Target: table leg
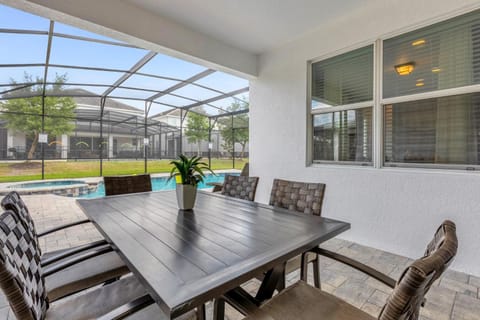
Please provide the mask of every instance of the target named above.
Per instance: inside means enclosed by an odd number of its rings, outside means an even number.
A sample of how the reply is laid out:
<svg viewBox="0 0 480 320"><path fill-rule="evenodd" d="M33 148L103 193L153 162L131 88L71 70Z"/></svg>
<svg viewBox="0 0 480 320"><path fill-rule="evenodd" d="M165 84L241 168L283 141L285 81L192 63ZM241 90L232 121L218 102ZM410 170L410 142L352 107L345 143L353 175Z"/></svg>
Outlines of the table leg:
<svg viewBox="0 0 480 320"><path fill-rule="evenodd" d="M265 275L261 285L259 289L255 298L257 301L262 302L272 297L275 289L276 289L280 277L284 276L286 263L282 263L269 270Z"/></svg>

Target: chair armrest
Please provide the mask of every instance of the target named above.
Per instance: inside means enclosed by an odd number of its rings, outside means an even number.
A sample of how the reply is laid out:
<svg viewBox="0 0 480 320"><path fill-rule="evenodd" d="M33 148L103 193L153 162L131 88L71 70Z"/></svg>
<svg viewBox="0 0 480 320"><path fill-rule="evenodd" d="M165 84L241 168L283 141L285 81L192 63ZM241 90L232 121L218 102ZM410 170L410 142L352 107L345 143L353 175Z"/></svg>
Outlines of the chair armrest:
<svg viewBox="0 0 480 320"><path fill-rule="evenodd" d="M100 240L91 243L64 250L58 251L56 255L55 253L49 254L47 253L48 257L45 257L47 258L41 260L41 264L43 268L47 266L58 261L77 254L94 248L100 246L108 244L106 240Z"/></svg>
<svg viewBox="0 0 480 320"><path fill-rule="evenodd" d="M109 252L113 251L113 249L110 245L106 245L97 248L97 249L86 252L80 255L78 255L70 259L66 259L55 265L44 269L43 276L46 277L63 270L69 267L89 259Z"/></svg>
<svg viewBox="0 0 480 320"><path fill-rule="evenodd" d="M102 316L96 319L101 320L118 320L123 319L144 308L154 303L154 301L149 295L145 295L119 307ZM170 319L165 316L164 317L159 319ZM157 315L160 317L163 315L159 314Z"/></svg>
<svg viewBox="0 0 480 320"><path fill-rule="evenodd" d="M83 220L81 220L56 227L43 232L37 234L38 237L42 237L51 233L55 232L71 227L87 223L90 223L91 221L87 219Z"/></svg>
<svg viewBox="0 0 480 320"><path fill-rule="evenodd" d="M383 283L393 289L396 285L396 281L390 277L380 272L379 271L359 262L343 255L321 248L317 247L310 250L310 252L316 253L317 255L321 255L332 259L338 261L351 267L362 272Z"/></svg>

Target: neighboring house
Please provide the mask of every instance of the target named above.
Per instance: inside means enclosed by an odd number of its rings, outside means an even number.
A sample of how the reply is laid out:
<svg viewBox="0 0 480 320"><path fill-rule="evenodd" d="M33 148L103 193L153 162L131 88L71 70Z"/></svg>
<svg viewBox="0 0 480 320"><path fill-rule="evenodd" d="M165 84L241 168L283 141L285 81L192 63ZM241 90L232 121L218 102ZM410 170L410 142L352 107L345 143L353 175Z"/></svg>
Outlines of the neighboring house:
<svg viewBox="0 0 480 320"><path fill-rule="evenodd" d="M48 143L44 145L45 159L98 159L100 155L100 150L103 150L103 158L112 159L144 158L144 144L146 144L149 159L171 158L176 157L180 150L189 155L197 153L197 144L188 143L187 139L184 135L180 146L180 110L176 109L161 113L148 118L147 132L145 132L145 118L144 111L114 99L106 99L102 122L100 122L100 100L94 93L81 89L64 90L67 95L71 95L77 105L75 112L76 116L74 130L69 134L48 137ZM5 121L0 120L0 159L21 160L25 159L32 142L24 133L7 129ZM212 157L230 156L221 146L223 142L218 130L214 129L212 133ZM208 156L208 141L202 141L200 150L203 156ZM41 159L42 151L40 144L35 151L35 159Z"/></svg>

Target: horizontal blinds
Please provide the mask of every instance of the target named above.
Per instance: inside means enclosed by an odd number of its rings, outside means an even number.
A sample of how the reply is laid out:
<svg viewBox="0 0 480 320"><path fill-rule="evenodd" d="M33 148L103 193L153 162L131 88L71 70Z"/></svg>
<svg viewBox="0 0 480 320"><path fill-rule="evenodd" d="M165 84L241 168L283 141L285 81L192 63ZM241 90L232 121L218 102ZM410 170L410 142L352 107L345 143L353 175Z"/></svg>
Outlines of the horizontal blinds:
<svg viewBox="0 0 480 320"><path fill-rule="evenodd" d="M373 100L373 46L371 45L332 58L317 62L312 64L312 108L317 108L343 105Z"/></svg>
<svg viewBox="0 0 480 320"><path fill-rule="evenodd" d="M383 41L383 97L387 98L459 87L480 83L480 10L471 13ZM396 67L408 65L414 67L410 74L401 75L396 71Z"/></svg>
<svg viewBox="0 0 480 320"><path fill-rule="evenodd" d="M479 143L478 134L480 127L480 93L470 94L408 102L384 106L385 128L385 163L416 163L480 165L479 156Z"/></svg>

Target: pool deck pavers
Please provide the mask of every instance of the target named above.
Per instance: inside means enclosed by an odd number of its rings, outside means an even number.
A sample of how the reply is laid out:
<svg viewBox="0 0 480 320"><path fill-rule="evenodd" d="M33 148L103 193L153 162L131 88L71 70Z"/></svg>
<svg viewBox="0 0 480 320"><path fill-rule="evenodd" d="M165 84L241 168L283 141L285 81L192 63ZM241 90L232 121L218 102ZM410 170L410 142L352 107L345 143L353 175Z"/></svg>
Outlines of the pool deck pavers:
<svg viewBox="0 0 480 320"><path fill-rule="evenodd" d="M452 270L447 270L440 280L435 283L427 296L427 302L420 315L420 320L480 320L480 278ZM359 308L376 317L381 309L391 291L388 287L365 275L330 259L321 258L321 273L322 289L339 297ZM55 226L85 218L73 198L51 195L32 195L23 197L35 221L38 232ZM322 247L342 253L378 269L394 278L398 278L403 270L412 260L408 258L368 247L340 239L333 239L321 245ZM102 238L92 224L85 224L41 238L40 245L45 252L84 244ZM0 320L11 320L15 319L4 296L0 292ZM226 318L230 320L243 319L242 315L227 306ZM246 290L253 293L258 289L259 283L256 279L243 284ZM291 284L298 280L299 276L298 272L287 275L287 285ZM212 302L207 304L207 319L212 318ZM309 272L310 278L313 272Z"/></svg>

